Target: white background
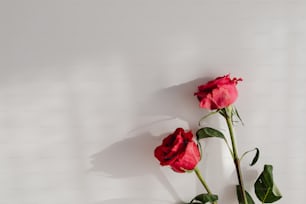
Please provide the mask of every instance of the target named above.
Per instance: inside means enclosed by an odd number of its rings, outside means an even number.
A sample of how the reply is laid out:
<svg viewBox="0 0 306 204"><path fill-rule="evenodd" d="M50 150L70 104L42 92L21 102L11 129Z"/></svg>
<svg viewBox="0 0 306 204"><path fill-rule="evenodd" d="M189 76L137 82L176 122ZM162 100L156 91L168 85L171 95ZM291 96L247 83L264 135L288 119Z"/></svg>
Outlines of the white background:
<svg viewBox="0 0 306 204"><path fill-rule="evenodd" d="M204 191L194 174L178 174L166 167L160 167L153 155L154 148L161 143L162 138L177 127L195 130L199 119L208 112L198 108L198 102L193 95L198 85L226 73L245 79L238 85L239 97L236 104L245 123L236 127L237 138L240 153L255 147L261 148L261 158L253 168L248 167L251 155L242 163L247 188L254 196L252 183L266 163L273 164L275 181L284 196L278 204L304 204L306 199L305 153L306 85L306 1L290 0L184 0L102 0L98 1L38 0L0 0L0 204L83 204L156 203L179 204ZM236 204L233 186L236 182L234 168L224 144L220 140L212 139L203 142L204 157L199 166L211 189L220 195L220 204ZM224 121L214 116L205 122L226 132Z"/></svg>

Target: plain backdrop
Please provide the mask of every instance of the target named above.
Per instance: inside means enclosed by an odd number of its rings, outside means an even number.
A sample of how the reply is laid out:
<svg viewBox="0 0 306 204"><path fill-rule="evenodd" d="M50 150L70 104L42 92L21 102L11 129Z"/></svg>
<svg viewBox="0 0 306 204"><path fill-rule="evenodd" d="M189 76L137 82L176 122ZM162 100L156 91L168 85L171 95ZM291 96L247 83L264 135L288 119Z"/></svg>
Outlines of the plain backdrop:
<svg viewBox="0 0 306 204"><path fill-rule="evenodd" d="M261 151L260 161L253 167L247 166L253 156L247 156L242 164L247 188L254 197L253 182L265 164L273 164L275 181L284 196L278 204L303 204L306 199L306 157L306 123L306 1L290 0L142 0L0 0L0 204L110 204L129 203L178 204L189 201L192 197L204 191L194 174L177 174L167 167L161 167L153 155L154 148L161 143L161 139L178 127L196 130L198 120L208 112L200 109L197 100L193 95L198 85L216 77L229 74L245 79L238 85L239 95L236 105L245 124L236 126L239 153L258 147ZM233 166L224 143L216 138L203 141L203 159L199 166L211 189L220 196L219 204L236 204L234 186L237 182ZM225 122L217 116L208 119L202 124L215 127L227 134Z"/></svg>

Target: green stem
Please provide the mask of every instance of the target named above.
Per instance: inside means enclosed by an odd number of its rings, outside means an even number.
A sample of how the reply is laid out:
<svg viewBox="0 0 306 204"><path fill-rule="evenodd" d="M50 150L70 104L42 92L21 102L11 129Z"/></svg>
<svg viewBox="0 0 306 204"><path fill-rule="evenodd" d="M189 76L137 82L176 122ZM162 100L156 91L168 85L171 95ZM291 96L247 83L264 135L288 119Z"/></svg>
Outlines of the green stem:
<svg viewBox="0 0 306 204"><path fill-rule="evenodd" d="M207 192L210 194L212 194L212 193L203 177L202 176L198 168L196 166L194 169L195 173L202 184Z"/></svg>
<svg viewBox="0 0 306 204"><path fill-rule="evenodd" d="M232 113L232 107L230 106L226 108L225 109L226 114L225 117L229 131L232 145L233 154L234 162L238 179L241 192L242 192L242 196L244 203L244 204L248 204L244 186L242 174L240 164L240 160L238 154L237 148L235 140L234 132L231 115Z"/></svg>
<svg viewBox="0 0 306 204"><path fill-rule="evenodd" d="M207 192L208 194L212 194L212 193L203 177L202 176L198 168L196 167L195 166L194 171L195 173L203 186ZM213 202L213 204L217 204L217 202Z"/></svg>

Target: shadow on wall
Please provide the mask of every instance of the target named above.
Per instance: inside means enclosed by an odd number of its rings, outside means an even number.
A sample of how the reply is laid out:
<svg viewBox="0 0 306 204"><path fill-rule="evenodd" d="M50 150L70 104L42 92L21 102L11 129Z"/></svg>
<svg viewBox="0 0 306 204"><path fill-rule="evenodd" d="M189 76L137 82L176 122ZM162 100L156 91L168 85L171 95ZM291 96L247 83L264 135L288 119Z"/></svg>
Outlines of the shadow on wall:
<svg viewBox="0 0 306 204"><path fill-rule="evenodd" d="M152 123L144 126L135 128L132 132L139 132L140 129L142 133L136 135L115 143L92 156L92 167L91 171L99 172L103 172L115 178L122 178L146 175L149 174L154 175L173 197L177 204L182 203L177 193L171 184L171 183L160 170L158 163L153 154L154 148L160 144L162 139L171 131L160 136L153 136L150 132L152 129ZM165 115L175 117L187 122L191 130L196 130L198 127L198 120L208 112L200 109L197 100L192 94L197 90L197 86L208 81L210 79L197 79L186 83L161 90L157 92L150 97L144 100L139 106L138 115L155 116ZM213 151L209 156L210 157L209 161L219 161L207 165L212 169L220 170L220 174L223 171L221 162L218 162L223 158L222 153L221 146L215 145ZM107 200L100 203L109 203L107 204L116 203L120 201L126 201L126 199L121 200L116 199L114 200ZM203 188L197 183L199 193ZM137 199L131 199L131 202L138 203ZM154 123L161 123L165 121L154 121ZM225 188L221 191L228 191L228 187ZM206 163L204 158L201 165ZM151 189L147 189L149 193ZM152 200L152 204L156 201ZM144 187L144 191L146 191L145 186Z"/></svg>
<svg viewBox="0 0 306 204"><path fill-rule="evenodd" d="M159 145L161 137L152 136L149 132L145 132L134 137L123 140L115 143L111 145L105 149L99 152L92 156L92 171L103 172L113 177L118 178L124 178L129 177L140 176L150 174L155 176L166 188L176 200L179 198L171 185L161 171L160 171L158 163L154 157L153 152L155 147Z"/></svg>
<svg viewBox="0 0 306 204"><path fill-rule="evenodd" d="M156 165L156 162L152 162L153 158L152 151L154 147L158 145L160 141L159 137L152 136L149 132L146 132L137 136L120 141L113 144L108 147L100 152L93 155L92 166L93 164L92 171L101 171L109 175L117 178L121 178L137 176L141 176L149 173L156 174L158 171L158 165Z"/></svg>
<svg viewBox="0 0 306 204"><path fill-rule="evenodd" d="M205 78L199 78L185 83L160 90L153 94L148 98L141 102L139 106L138 113L140 115L148 115L150 116L163 115L175 117L187 122L191 130L196 130L198 126L198 122L201 117L207 113L207 111L199 108L199 103L194 94L197 90L198 86L212 79L212 78L207 77Z"/></svg>

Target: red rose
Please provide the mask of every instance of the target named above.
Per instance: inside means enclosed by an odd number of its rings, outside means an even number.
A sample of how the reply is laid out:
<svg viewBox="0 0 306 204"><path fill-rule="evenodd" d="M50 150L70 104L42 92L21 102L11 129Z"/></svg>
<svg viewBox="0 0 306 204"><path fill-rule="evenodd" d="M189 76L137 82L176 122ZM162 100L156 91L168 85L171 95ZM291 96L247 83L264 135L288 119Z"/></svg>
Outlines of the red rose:
<svg viewBox="0 0 306 204"><path fill-rule="evenodd" d="M181 128L176 128L175 132L164 138L162 144L155 149L154 153L156 158L160 161L160 165L164 166L169 165L174 171L182 173L188 170L193 170L196 166L200 159L200 153L197 144L193 141L193 136L192 131L186 132Z"/></svg>
<svg viewBox="0 0 306 204"><path fill-rule="evenodd" d="M203 108L211 110L216 109L221 109L227 107L235 102L236 99L238 95L238 92L236 86L238 82L243 80L240 77L239 79L235 78L231 79L229 73L228 75L214 79L205 84L198 86L198 90L195 94L200 102L200 107Z"/></svg>

